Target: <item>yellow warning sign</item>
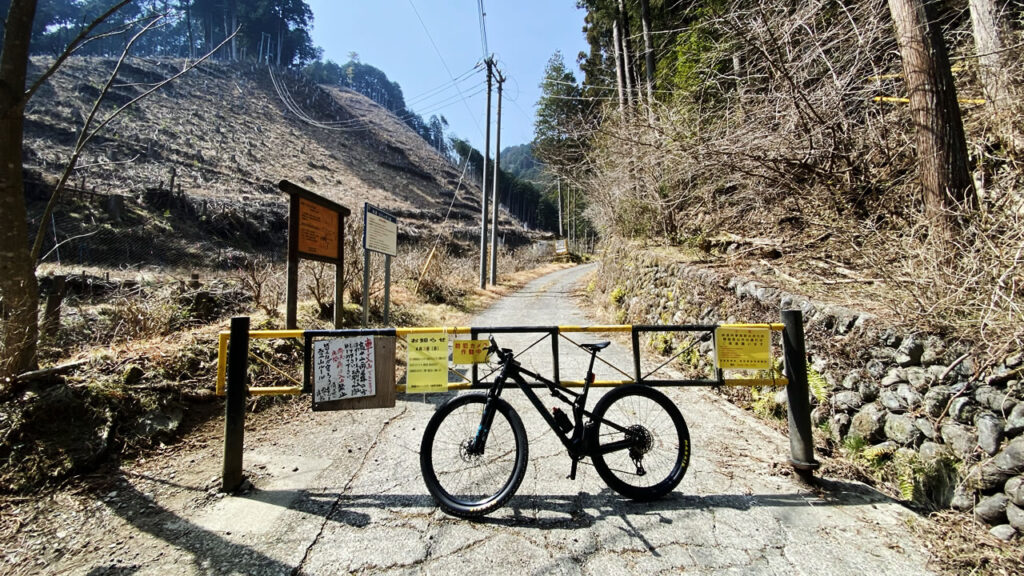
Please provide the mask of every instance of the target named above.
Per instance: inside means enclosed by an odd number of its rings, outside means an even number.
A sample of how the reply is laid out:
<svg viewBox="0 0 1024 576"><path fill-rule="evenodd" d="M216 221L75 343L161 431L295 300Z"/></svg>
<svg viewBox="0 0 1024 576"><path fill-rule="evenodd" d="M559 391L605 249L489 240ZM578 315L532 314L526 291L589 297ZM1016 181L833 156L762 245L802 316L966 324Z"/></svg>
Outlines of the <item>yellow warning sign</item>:
<svg viewBox="0 0 1024 576"><path fill-rule="evenodd" d="M771 354L770 350L771 338L770 328L764 327L750 327L739 325L724 325L718 327L715 332L715 344L716 366L721 369L743 369L766 370L771 369Z"/></svg>
<svg viewBox="0 0 1024 576"><path fill-rule="evenodd" d="M419 393L442 392L447 391L448 385L448 344L447 335L443 333L411 334L407 340L408 356L406 393Z"/></svg>
<svg viewBox="0 0 1024 576"><path fill-rule="evenodd" d="M489 344L489 340L453 340L453 364L477 364L486 362Z"/></svg>

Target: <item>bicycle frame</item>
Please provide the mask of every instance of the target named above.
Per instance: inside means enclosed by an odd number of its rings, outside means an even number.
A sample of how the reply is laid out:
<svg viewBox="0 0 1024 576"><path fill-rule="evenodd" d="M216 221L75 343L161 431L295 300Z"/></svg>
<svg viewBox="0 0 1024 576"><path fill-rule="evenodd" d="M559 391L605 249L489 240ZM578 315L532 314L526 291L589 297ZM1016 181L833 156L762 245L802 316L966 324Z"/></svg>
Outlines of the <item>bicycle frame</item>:
<svg viewBox="0 0 1024 576"><path fill-rule="evenodd" d="M501 372L487 391L488 399L499 398L508 380L515 382L566 448L573 461L571 477L575 477L576 463L581 459L594 454L597 444L589 434L595 421L593 414L585 408L590 385L594 380L593 366L596 353L592 354L584 386L581 393L559 385L549 379L522 367L511 355L511 351L498 353L504 357ZM573 410L573 427L571 436L560 429L556 420L533 389L523 377L524 374L545 385L554 397L562 402L571 406ZM473 444L473 452L483 454L495 409L489 401L485 406L477 436ZM629 439L603 446L600 452L609 453L630 448L635 443ZM601 423L624 433L628 432L626 428L602 418ZM566 395L574 396L572 401Z"/></svg>

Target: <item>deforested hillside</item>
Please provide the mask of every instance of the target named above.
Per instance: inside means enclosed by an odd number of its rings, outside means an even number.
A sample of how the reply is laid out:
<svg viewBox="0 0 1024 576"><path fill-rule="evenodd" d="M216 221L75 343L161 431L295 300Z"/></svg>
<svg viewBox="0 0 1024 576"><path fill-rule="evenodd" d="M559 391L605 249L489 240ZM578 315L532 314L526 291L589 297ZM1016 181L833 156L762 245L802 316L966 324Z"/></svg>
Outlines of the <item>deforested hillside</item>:
<svg viewBox="0 0 1024 576"><path fill-rule="evenodd" d="M472 238L479 220L479 189L473 175L462 173L392 114L356 92L314 85L300 75L251 64L206 63L137 103L99 132L88 144L58 203L44 249L44 262L125 267L138 265L223 266L240 251L283 255L286 203L276 184L286 178L351 208L355 217L366 201L392 211L402 219L401 234L407 241L430 237L453 205L445 231L456 237ZM69 60L32 101L26 115L24 164L31 215L37 219L76 143L80 129L116 61L85 56ZM99 120L182 68L183 62L137 58L125 63L96 115ZM33 61L37 74L47 62Z"/></svg>

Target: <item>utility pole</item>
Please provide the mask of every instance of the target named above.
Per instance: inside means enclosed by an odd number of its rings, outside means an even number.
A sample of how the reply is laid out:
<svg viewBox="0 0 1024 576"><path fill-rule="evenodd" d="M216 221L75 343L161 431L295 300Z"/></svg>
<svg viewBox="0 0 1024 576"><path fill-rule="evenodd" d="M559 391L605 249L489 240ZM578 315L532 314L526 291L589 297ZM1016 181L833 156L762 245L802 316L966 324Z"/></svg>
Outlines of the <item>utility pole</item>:
<svg viewBox="0 0 1024 576"><path fill-rule="evenodd" d="M560 187L560 177L556 177L557 186L558 224L558 237L561 238L563 237L563 214L562 199Z"/></svg>
<svg viewBox="0 0 1024 576"><path fill-rule="evenodd" d="M500 145L502 90L505 79L499 70L497 76L497 92L498 96L495 141L495 155L492 191L492 208L490 262L490 284L494 287L497 283L497 239L499 204Z"/></svg>
<svg viewBox="0 0 1024 576"><path fill-rule="evenodd" d="M482 179L481 186L482 195L481 204L480 270L479 275L479 289L486 289L487 271L487 228L488 206L487 183L487 160L489 152L490 138L490 119L492 72L493 58L488 58L485 62L487 73L486 125L485 134L485 145L483 153Z"/></svg>

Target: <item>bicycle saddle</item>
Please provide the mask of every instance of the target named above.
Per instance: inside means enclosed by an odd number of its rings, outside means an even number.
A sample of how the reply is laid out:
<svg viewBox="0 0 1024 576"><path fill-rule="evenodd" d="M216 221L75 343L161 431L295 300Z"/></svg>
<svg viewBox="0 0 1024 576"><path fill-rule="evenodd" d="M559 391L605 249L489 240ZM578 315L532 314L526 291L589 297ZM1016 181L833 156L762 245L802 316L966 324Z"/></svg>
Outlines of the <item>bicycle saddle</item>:
<svg viewBox="0 0 1024 576"><path fill-rule="evenodd" d="M583 348L587 350L595 353L609 346L611 341L604 341L602 342L583 344L579 345Z"/></svg>

